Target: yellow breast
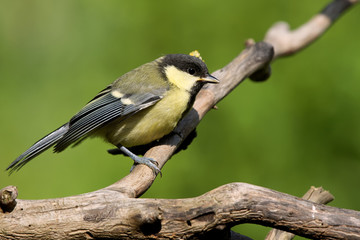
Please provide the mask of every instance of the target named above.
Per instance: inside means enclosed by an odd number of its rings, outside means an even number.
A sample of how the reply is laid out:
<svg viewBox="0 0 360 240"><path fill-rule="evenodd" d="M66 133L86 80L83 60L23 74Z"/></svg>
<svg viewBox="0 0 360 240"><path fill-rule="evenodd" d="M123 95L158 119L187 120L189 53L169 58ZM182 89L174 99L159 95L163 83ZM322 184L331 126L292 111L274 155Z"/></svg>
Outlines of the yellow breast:
<svg viewBox="0 0 360 240"><path fill-rule="evenodd" d="M187 108L190 95L187 91L182 91L177 88L175 88L168 91L166 95L158 102L154 105L137 113L123 121L111 123L110 125L105 128L105 136L106 140L115 145L119 145L120 144L126 147L129 147L146 144L158 139L171 132L176 126L178 122Z"/></svg>

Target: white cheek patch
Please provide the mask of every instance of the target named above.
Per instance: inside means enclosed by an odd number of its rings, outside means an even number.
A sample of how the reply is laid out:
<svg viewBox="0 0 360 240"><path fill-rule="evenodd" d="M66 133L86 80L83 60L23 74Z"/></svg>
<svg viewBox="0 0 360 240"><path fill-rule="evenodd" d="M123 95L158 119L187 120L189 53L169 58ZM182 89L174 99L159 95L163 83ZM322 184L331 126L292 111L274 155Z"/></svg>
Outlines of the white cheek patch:
<svg viewBox="0 0 360 240"><path fill-rule="evenodd" d="M178 88L187 90L189 92L199 78L191 75L186 72L182 71L181 71L174 66L167 66L165 69L165 73L169 81L178 87Z"/></svg>
<svg viewBox="0 0 360 240"><path fill-rule="evenodd" d="M124 96L125 95L118 90L115 90L111 92L111 95L117 98L120 98Z"/></svg>

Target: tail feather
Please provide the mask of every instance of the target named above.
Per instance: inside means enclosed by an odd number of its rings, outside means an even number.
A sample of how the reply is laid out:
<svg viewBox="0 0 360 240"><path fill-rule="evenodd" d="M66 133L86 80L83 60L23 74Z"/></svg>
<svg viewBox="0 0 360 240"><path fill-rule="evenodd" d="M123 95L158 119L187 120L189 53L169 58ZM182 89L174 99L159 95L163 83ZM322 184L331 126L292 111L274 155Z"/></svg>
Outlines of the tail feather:
<svg viewBox="0 0 360 240"><path fill-rule="evenodd" d="M6 170L10 170L9 174L14 173L12 172L17 171L21 168L32 159L55 144L59 141L68 130L69 128L69 123L67 123L62 126L49 134L38 141L22 154L14 161L8 166Z"/></svg>

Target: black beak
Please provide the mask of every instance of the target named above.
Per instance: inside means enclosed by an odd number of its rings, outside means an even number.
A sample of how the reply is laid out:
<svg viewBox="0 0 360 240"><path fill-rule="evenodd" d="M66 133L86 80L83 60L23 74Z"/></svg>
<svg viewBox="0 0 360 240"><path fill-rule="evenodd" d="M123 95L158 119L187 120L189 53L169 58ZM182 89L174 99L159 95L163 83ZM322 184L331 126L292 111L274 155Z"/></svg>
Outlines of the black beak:
<svg viewBox="0 0 360 240"><path fill-rule="evenodd" d="M219 80L215 77L209 74L208 74L204 77L202 77L197 80L198 81L209 83L217 83L215 84L219 83Z"/></svg>

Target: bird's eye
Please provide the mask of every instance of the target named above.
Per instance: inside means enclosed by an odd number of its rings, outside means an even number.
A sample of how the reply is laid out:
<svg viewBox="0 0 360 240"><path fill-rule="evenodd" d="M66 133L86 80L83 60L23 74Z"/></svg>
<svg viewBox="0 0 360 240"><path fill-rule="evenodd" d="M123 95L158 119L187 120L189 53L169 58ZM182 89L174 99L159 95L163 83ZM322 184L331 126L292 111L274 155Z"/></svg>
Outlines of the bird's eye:
<svg viewBox="0 0 360 240"><path fill-rule="evenodd" d="M194 68L188 68L187 71L190 75L194 75L196 71L195 70Z"/></svg>

